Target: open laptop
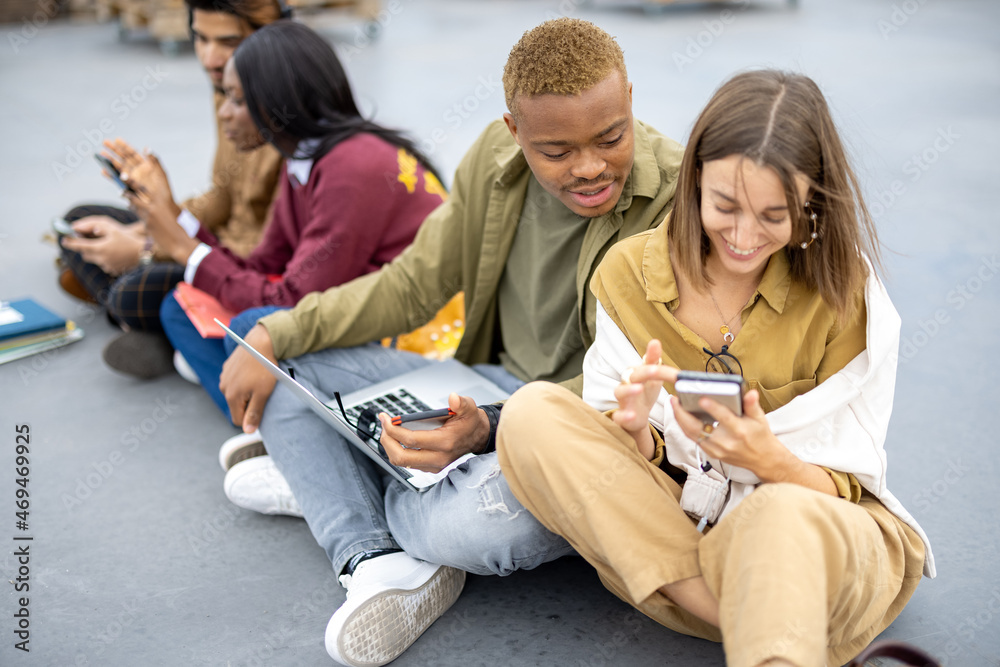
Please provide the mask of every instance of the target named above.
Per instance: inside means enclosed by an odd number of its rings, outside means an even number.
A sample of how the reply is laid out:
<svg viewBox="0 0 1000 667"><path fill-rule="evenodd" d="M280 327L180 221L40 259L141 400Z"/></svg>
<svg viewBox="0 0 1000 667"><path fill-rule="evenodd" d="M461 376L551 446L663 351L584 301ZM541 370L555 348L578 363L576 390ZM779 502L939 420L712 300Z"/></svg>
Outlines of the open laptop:
<svg viewBox="0 0 1000 667"><path fill-rule="evenodd" d="M509 395L496 385L463 364L452 359L432 363L423 368L390 378L357 391L340 396L350 421L344 419L337 403L325 404L305 387L259 352L219 320L215 320L235 342L246 350L273 375L345 439L366 454L390 475L414 491L423 492L447 475L448 471L472 455L463 456L436 474L392 465L379 442L380 424L370 416L384 411L391 416L447 407L447 396L453 392L473 398L477 404L486 404L504 400ZM438 427L441 421L408 422L406 428L425 429ZM365 421L361 429L357 425L360 417Z"/></svg>

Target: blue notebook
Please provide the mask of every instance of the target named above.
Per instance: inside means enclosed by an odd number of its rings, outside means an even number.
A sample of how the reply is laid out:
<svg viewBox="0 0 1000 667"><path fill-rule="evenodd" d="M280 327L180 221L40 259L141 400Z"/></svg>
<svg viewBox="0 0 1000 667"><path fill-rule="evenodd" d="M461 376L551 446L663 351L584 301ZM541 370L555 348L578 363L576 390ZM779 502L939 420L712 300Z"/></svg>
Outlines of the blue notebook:
<svg viewBox="0 0 1000 667"><path fill-rule="evenodd" d="M29 298L7 302L0 302L0 342L14 338L66 327L66 320Z"/></svg>

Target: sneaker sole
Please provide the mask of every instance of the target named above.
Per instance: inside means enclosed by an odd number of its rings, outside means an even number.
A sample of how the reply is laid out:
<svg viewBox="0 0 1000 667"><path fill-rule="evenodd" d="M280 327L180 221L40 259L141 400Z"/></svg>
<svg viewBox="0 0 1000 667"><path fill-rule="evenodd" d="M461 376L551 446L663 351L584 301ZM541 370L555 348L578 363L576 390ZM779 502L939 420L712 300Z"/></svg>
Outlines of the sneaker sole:
<svg viewBox="0 0 1000 667"><path fill-rule="evenodd" d="M387 664L399 656L423 634L458 598L464 586L466 575L464 571L446 567L441 569L420 588L409 590L388 590L371 599L363 606L353 612L345 622L337 641L338 652L345 663L354 667L375 667Z"/></svg>
<svg viewBox="0 0 1000 667"><path fill-rule="evenodd" d="M247 441L234 446L230 446L231 441L244 437L245 436L238 435L225 442L220 450L219 457L219 462L224 472L228 472L228 470L238 463L245 460L267 454L266 448L259 436L253 439L246 435Z"/></svg>
<svg viewBox="0 0 1000 667"><path fill-rule="evenodd" d="M230 453L225 459L223 464L223 468L226 472L238 463L248 459L266 455L267 451L263 443L259 441L238 449Z"/></svg>

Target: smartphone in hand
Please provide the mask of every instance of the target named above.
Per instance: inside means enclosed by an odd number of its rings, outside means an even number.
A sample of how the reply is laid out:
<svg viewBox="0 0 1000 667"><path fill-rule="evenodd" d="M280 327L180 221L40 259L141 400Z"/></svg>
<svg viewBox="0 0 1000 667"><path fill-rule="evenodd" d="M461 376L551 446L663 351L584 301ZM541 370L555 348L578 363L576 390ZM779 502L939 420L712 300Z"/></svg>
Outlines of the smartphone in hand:
<svg viewBox="0 0 1000 667"><path fill-rule="evenodd" d="M51 224L53 231L60 237L64 236L74 238L79 238L80 236L73 228L71 224L62 218L53 218Z"/></svg>
<svg viewBox="0 0 1000 667"><path fill-rule="evenodd" d="M110 160L102 155L95 153L94 156L97 161L108 174L115 183L120 187L123 192L130 192L134 194L135 192L131 185L122 180L119 170L115 166Z"/></svg>
<svg viewBox="0 0 1000 667"><path fill-rule="evenodd" d="M391 423L398 426L404 423L446 418L456 415L450 408L444 408L442 409L405 414L391 417Z"/></svg>
<svg viewBox="0 0 1000 667"><path fill-rule="evenodd" d="M82 238L96 238L95 234L77 232L73 227L71 223L62 218L53 218L51 225L53 230L59 237Z"/></svg>
<svg viewBox="0 0 1000 667"><path fill-rule="evenodd" d="M699 406L699 402L702 397L707 397L728 408L737 416L742 416L742 400L748 386L741 375L687 371L679 371L674 387L681 406L707 424L714 423L715 419Z"/></svg>

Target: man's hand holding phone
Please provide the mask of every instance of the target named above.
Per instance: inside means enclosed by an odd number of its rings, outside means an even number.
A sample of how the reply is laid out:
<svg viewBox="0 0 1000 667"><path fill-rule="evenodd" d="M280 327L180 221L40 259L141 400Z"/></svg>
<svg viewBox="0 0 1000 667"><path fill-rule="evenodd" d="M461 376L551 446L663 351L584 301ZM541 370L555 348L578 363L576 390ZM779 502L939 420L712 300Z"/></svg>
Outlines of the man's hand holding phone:
<svg viewBox="0 0 1000 667"><path fill-rule="evenodd" d="M410 430L405 424L394 425L391 417L384 413L379 414L382 431L381 442L391 462L395 465L435 473L467 453L480 453L488 441L490 428L487 416L477 406L473 398L451 393L448 400L448 408L454 415L446 418L439 428L428 430Z"/></svg>
<svg viewBox="0 0 1000 667"><path fill-rule="evenodd" d="M141 224L124 225L107 216L89 216L73 223L65 223L66 226L54 226L60 234L60 244L69 250L80 253L84 260L99 267L107 274L117 276L137 266L145 239ZM73 234L65 234L58 230L68 230Z"/></svg>

